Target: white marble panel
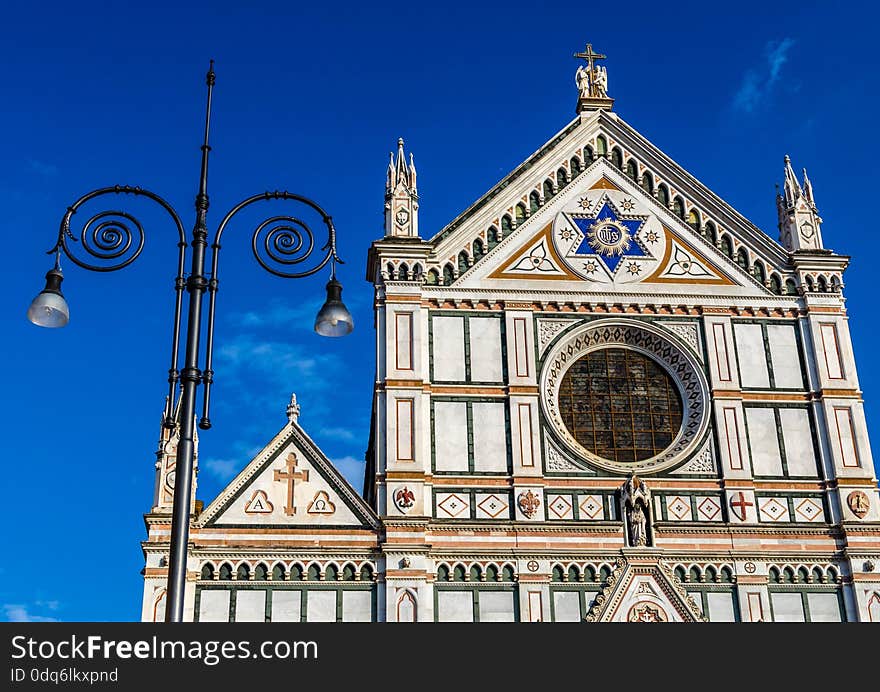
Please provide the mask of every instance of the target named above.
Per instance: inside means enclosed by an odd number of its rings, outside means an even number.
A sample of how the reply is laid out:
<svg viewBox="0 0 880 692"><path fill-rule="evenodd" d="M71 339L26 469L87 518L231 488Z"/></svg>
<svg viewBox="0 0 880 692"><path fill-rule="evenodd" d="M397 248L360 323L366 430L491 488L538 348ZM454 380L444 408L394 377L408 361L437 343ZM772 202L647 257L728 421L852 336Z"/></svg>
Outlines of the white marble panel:
<svg viewBox="0 0 880 692"><path fill-rule="evenodd" d="M463 317L443 316L437 316L432 319L433 349L433 376L436 381L465 381L464 326Z"/></svg>
<svg viewBox="0 0 880 692"><path fill-rule="evenodd" d="M272 622L300 622L301 616L301 608L302 592L290 590L274 590L272 595L271 618Z"/></svg>
<svg viewBox="0 0 880 692"><path fill-rule="evenodd" d="M437 401L434 405L434 430L436 471L468 471L467 418L466 402L453 402Z"/></svg>
<svg viewBox="0 0 880 692"><path fill-rule="evenodd" d="M748 434L749 446L751 453L753 471L756 476L779 476L783 475L774 410L769 408L746 408L745 412Z"/></svg>
<svg viewBox="0 0 880 692"><path fill-rule="evenodd" d="M368 591L359 590L355 591L350 590L342 592L342 618L343 622L370 622L372 619L372 594Z"/></svg>
<svg viewBox="0 0 880 692"><path fill-rule="evenodd" d="M473 443L474 467L475 471L489 471L505 472L507 468L507 437L505 427L505 402L476 402L472 404L473 426Z"/></svg>
<svg viewBox="0 0 880 692"><path fill-rule="evenodd" d="M767 333L775 386L781 388L803 388L803 378L801 368L801 364L794 325L767 325Z"/></svg>
<svg viewBox="0 0 880 692"><path fill-rule="evenodd" d="M501 318L482 317L478 318L471 317L469 321L469 335L471 380L477 382L501 382L503 378L503 367L501 343Z"/></svg>
<svg viewBox="0 0 880 692"><path fill-rule="evenodd" d="M437 593L437 620L441 622L473 622L473 596L472 592L466 591L448 591L444 590Z"/></svg>
<svg viewBox="0 0 880 692"><path fill-rule="evenodd" d="M479 596L479 618L481 622L511 622L515 621L514 614L514 592L510 591L482 591Z"/></svg>
<svg viewBox="0 0 880 692"><path fill-rule="evenodd" d="M774 621L779 622L801 622L805 621L801 593L778 593L770 593Z"/></svg>
<svg viewBox="0 0 880 692"><path fill-rule="evenodd" d="M836 593L820 593L807 593L807 599L811 622L841 622L840 610L838 597Z"/></svg>
<svg viewBox="0 0 880 692"><path fill-rule="evenodd" d="M557 591L553 593L554 609L554 621L559 622L577 622L581 620L580 611L580 594L576 591Z"/></svg>
<svg viewBox="0 0 880 692"><path fill-rule="evenodd" d="M200 596L199 621L204 622L229 622L230 597L231 592L226 589L210 589L201 591Z"/></svg>
<svg viewBox="0 0 880 692"><path fill-rule="evenodd" d="M307 609L306 618L308 622L336 622L336 591L326 590L309 590L306 597Z"/></svg>
<svg viewBox="0 0 880 692"><path fill-rule="evenodd" d="M764 342L761 325L744 323L735 323L734 328L740 377L742 387L763 388L769 387L769 376L766 359Z"/></svg>
<svg viewBox="0 0 880 692"><path fill-rule="evenodd" d="M817 477L818 471L815 456L812 432L810 426L808 410L801 408L779 410L786 460L790 475Z"/></svg>
<svg viewBox="0 0 880 692"><path fill-rule="evenodd" d="M735 622L733 593L723 592L707 592L707 598L708 616L711 622Z"/></svg>
<svg viewBox="0 0 880 692"><path fill-rule="evenodd" d="M265 622L266 590L238 590L236 597L236 603L235 622Z"/></svg>

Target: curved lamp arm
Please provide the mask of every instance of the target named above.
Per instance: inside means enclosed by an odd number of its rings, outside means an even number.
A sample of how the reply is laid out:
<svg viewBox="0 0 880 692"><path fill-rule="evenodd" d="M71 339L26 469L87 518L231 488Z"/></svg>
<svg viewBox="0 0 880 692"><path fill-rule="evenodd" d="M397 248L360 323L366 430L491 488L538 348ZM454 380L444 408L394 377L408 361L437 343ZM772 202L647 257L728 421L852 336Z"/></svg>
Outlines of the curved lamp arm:
<svg viewBox="0 0 880 692"><path fill-rule="evenodd" d="M137 218L123 211L111 210L98 212L86 220L78 236L71 232L71 218L84 204L97 197L109 194L128 194L149 199L160 205L172 219L178 232L178 256L177 275L175 279L175 309L173 326L171 364L169 370L169 395L166 401L164 423L165 427L173 427L172 410L175 386L179 378L178 357L183 291L186 285L184 271L187 242L183 225L177 213L162 197L139 187L117 185L95 190L79 198L68 208L61 222L57 242L48 254L58 253L63 250L64 254L77 265L91 271L104 272L116 271L131 264L140 254L144 247L145 237L143 227ZM79 242L82 250L102 263L92 264L80 259L70 250L69 241Z"/></svg>
<svg viewBox="0 0 880 692"><path fill-rule="evenodd" d="M209 411L211 387L213 380L213 342L216 296L219 285L219 256L222 234L233 217L248 206L261 201L290 200L304 204L320 215L328 231L327 241L318 251L321 255L313 267L296 271L292 270L310 258L317 247L315 236L306 222L294 216L282 215L269 217L257 226L252 235L252 251L258 263L267 271L279 277L293 279L306 277L316 273L332 261L334 277L336 263L345 263L337 256L336 243L336 232L330 216L315 201L296 194L278 190L262 192L245 199L230 210L221 221L213 240L208 285L209 301L206 349L206 363L202 375L204 386L203 414L199 422L201 428L206 429L210 427Z"/></svg>

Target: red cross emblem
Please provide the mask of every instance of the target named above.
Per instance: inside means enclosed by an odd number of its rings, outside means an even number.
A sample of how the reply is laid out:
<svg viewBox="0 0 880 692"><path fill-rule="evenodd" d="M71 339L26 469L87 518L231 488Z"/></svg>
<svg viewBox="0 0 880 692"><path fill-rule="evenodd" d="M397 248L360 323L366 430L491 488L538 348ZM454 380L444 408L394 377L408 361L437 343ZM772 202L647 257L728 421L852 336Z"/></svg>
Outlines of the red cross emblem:
<svg viewBox="0 0 880 692"><path fill-rule="evenodd" d="M736 495L730 498L730 505L738 518L742 521L746 521L747 511L748 507L754 506L754 503L748 502L745 497L742 491L741 491Z"/></svg>

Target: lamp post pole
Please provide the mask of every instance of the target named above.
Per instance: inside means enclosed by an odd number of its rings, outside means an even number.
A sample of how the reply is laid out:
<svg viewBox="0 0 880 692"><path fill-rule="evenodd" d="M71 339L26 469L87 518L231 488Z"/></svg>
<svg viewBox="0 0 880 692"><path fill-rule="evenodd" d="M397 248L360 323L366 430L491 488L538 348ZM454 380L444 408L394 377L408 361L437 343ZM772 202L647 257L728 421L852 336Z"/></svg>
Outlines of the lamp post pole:
<svg viewBox="0 0 880 692"><path fill-rule="evenodd" d="M206 275L206 257L208 245L207 213L209 206L207 184L211 106L215 76L212 60L207 76L207 101L198 193L195 200L196 216L190 244L192 249L191 270L187 277L184 272L187 243L180 218L170 205L157 195L139 187L117 186L96 190L85 195L69 207L62 220L57 242L48 253L56 256L55 266L46 276L46 286L31 304L27 317L38 326L65 327L69 318L69 309L60 289L63 277L59 261L62 252L76 264L86 269L103 272L121 269L138 258L144 244L144 231L137 219L126 212L114 211L96 213L85 224L78 239L70 230L71 218L83 204L96 197L107 194L129 194L154 200L173 218L178 232L178 272L175 284L175 312L168 396L163 423L168 428L180 427L176 455L166 598L166 622L183 622L194 463L194 443L197 386L205 384L204 403L199 428L211 428L209 415L210 391L214 373L212 369L213 335L221 236L232 217L246 207L260 201L289 200L305 204L320 215L328 231L328 241L319 251L326 253L313 268L296 271L297 265L309 258L315 248L314 236L305 221L291 216L274 216L261 223L253 233L252 248L257 261L268 271L283 278L300 278L314 274L330 262L333 271L326 287L327 298L316 319L315 330L323 336L341 336L352 332L353 320L341 300L341 286L335 277L335 262L342 262L336 254L335 229L329 215L310 199L284 191L266 192L251 196L234 207L222 220L214 238L209 269ZM205 369L199 369L203 298L206 291L210 293ZM183 368L177 369L183 289L189 293ZM68 241L81 242L81 247L102 264L90 264L76 257L69 248ZM177 420L173 415L173 401L178 383L181 389Z"/></svg>

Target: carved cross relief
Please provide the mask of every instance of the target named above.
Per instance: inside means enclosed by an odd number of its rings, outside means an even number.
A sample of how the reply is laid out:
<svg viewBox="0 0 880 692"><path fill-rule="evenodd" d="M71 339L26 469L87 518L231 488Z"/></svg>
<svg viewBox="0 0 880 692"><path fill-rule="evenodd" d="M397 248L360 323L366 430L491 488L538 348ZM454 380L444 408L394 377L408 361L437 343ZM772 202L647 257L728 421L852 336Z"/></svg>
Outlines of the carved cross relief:
<svg viewBox="0 0 880 692"><path fill-rule="evenodd" d="M289 516L296 514L296 509L294 505L294 493L296 481L300 481L307 482L309 477L309 470L295 471L297 464L297 458L294 453L290 453L286 460L286 469L282 470L278 469L274 470L273 480L287 482L287 491L286 502L284 508L284 513Z"/></svg>

